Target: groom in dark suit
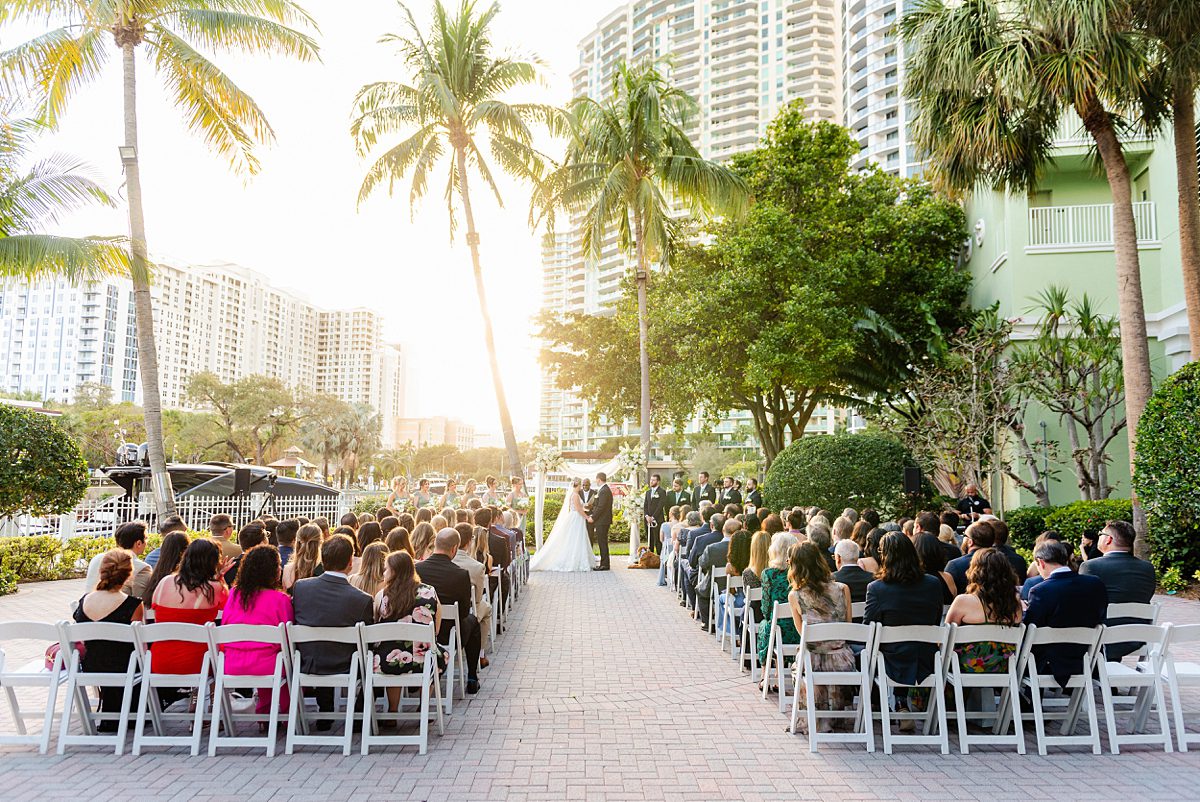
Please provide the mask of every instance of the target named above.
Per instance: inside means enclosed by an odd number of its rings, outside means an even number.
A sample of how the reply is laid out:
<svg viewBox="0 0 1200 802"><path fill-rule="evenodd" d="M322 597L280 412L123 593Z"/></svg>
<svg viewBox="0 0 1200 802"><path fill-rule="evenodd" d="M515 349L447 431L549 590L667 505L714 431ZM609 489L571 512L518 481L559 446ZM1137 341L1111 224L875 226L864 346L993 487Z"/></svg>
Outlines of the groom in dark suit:
<svg viewBox="0 0 1200 802"><path fill-rule="evenodd" d="M596 481L599 486L590 514L600 555L599 566L592 570L605 571L610 570L610 562L608 542L610 528L612 521L613 495L607 484L606 474L602 472L596 475Z"/></svg>
<svg viewBox="0 0 1200 802"><path fill-rule="evenodd" d="M652 474L649 479L649 486L645 494L643 507L646 521L648 547L656 554L661 553L660 527L665 518L664 511L666 506L667 494L664 489L660 487L661 477L657 474Z"/></svg>

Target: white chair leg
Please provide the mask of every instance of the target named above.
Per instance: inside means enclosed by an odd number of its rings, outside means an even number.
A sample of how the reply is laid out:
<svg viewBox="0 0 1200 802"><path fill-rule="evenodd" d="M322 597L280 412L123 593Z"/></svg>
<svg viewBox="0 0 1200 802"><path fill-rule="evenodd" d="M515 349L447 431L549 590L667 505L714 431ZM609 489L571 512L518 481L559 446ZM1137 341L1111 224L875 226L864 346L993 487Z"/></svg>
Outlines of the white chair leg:
<svg viewBox="0 0 1200 802"><path fill-rule="evenodd" d="M21 712L18 698L15 689L10 686L5 686L5 690L11 712L18 735L24 736L28 734Z"/></svg>

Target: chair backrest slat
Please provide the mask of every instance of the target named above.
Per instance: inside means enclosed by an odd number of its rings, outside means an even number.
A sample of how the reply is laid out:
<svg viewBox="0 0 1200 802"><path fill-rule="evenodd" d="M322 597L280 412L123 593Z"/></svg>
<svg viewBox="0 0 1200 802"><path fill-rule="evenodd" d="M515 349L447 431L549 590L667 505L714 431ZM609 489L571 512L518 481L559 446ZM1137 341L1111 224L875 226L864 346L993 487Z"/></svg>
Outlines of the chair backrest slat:
<svg viewBox="0 0 1200 802"><path fill-rule="evenodd" d="M974 643L987 641L1018 646L1022 643L1025 633L1024 625L1010 626L987 624L969 624L967 625L954 625L953 631L954 635L953 641L955 645L967 643Z"/></svg>
<svg viewBox="0 0 1200 802"><path fill-rule="evenodd" d="M915 642L941 645L945 643L949 631L949 627L929 625L909 625L899 626L881 627L878 636L878 643L892 643Z"/></svg>
<svg viewBox="0 0 1200 802"><path fill-rule="evenodd" d="M432 623L390 622L362 626L361 637L365 648L384 641L411 641L419 643L432 643L437 639Z"/></svg>
<svg viewBox="0 0 1200 802"><path fill-rule="evenodd" d="M268 625L240 624L230 624L211 628L210 632L212 645L218 646L236 643L252 643L283 646L286 642L283 625L272 626Z"/></svg>
<svg viewBox="0 0 1200 802"><path fill-rule="evenodd" d="M58 624L45 622L25 621L5 621L0 623L0 641L27 640L50 642L57 642L60 638Z"/></svg>
<svg viewBox="0 0 1200 802"><path fill-rule="evenodd" d="M84 642L92 640L101 640L133 644L136 643L132 625L107 622L65 622L61 625L62 639L71 642Z"/></svg>
<svg viewBox="0 0 1200 802"><path fill-rule="evenodd" d="M356 645L360 642L357 627L317 627L292 624L287 624L288 639L293 644L318 642Z"/></svg>
<svg viewBox="0 0 1200 802"><path fill-rule="evenodd" d="M146 625L135 625L136 634L142 644L152 644L165 641L177 641L191 643L208 643L207 627L203 625L178 622L166 622Z"/></svg>
<svg viewBox="0 0 1200 802"><path fill-rule="evenodd" d="M1132 624L1105 626L1100 639L1101 645L1120 643L1142 643L1152 645L1163 645L1170 631L1170 625Z"/></svg>
<svg viewBox="0 0 1200 802"><path fill-rule="evenodd" d="M1099 627L1094 628L1084 627L1066 627L1062 628L1048 627L1035 627L1030 641L1031 645L1062 644L1073 644L1094 647L1099 637Z"/></svg>

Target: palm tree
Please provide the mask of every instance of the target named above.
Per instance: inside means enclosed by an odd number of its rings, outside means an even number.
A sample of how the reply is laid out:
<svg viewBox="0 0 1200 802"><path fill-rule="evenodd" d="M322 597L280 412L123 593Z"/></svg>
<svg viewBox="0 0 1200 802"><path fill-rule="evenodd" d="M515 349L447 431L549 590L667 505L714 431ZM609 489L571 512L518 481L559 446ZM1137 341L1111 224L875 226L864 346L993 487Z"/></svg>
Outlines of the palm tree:
<svg viewBox="0 0 1200 802"><path fill-rule="evenodd" d="M623 252L634 258L638 306L640 378L640 446L648 457L652 429L648 342L647 289L651 265L668 262L681 230L673 208L679 203L696 216L741 213L748 200L745 182L729 168L703 158L685 133L698 108L695 100L668 82L653 63L646 62L634 67L621 63L614 73L611 96L601 101L581 96L570 103L573 134L561 166L547 177L534 203L551 226L557 208L582 216L582 242L585 252L596 259L614 227Z"/></svg>
<svg viewBox="0 0 1200 802"><path fill-rule="evenodd" d="M33 280L52 275L63 275L74 283L109 275L127 275L131 267L123 239L94 237L72 238L40 233L45 225L55 223L61 215L94 204L113 205L112 200L91 178L85 165L71 157L55 154L28 165L28 152L35 137L45 130L45 126L35 120L10 118L0 109L0 277Z"/></svg>
<svg viewBox="0 0 1200 802"><path fill-rule="evenodd" d="M1137 422L1151 392L1151 373L1130 175L1119 136L1122 117L1131 117L1148 105L1150 58L1147 39L1134 30L1130 0L927 0L921 0L902 20L900 28L910 49L907 92L916 107L913 138L928 155L933 179L954 190L968 190L987 182L999 189L1023 191L1035 186L1048 160L1065 111L1075 110L1092 139L1109 184L1113 203L1113 232L1130 458L1135 456ZM1134 515L1139 534L1146 534L1146 518L1135 501Z"/></svg>
<svg viewBox="0 0 1200 802"><path fill-rule="evenodd" d="M530 124L540 121L554 128L560 115L552 107L530 103L510 103L503 99L510 89L539 81L538 63L494 51L490 28L500 8L496 2L479 12L474 0L464 0L453 17L439 0L434 4L432 29L423 35L410 10L401 2L406 28L403 34L386 34L380 41L397 47L404 66L412 73L412 83L381 81L364 85L356 95L351 132L361 155L368 156L381 140L403 132L409 136L382 153L368 169L359 193L360 204L382 185L390 195L411 169L410 204L413 208L424 196L431 176L445 155L448 169L445 194L452 238L456 227L456 198L464 217L482 323L505 444L511 464L520 472L519 454L496 353L479 252L480 237L475 224L468 180L471 167L502 205L502 199L481 145L485 134L492 161L509 174L523 180L538 181L544 160L534 147Z"/></svg>
<svg viewBox="0 0 1200 802"><path fill-rule="evenodd" d="M1173 139L1176 159L1179 230L1184 291L1188 316L1192 360L1200 360L1200 181L1197 169L1196 93L1200 77L1200 4L1192 0L1134 0L1138 24L1156 40L1173 122ZM1151 121L1155 123L1158 109L1151 108Z"/></svg>
<svg viewBox="0 0 1200 802"><path fill-rule="evenodd" d="M175 511L174 496L166 466L151 295L147 274L148 254L138 151L138 133L136 52L141 46L193 132L200 136L239 174L251 175L259 169L253 146L270 141L274 134L257 104L200 51L223 50L287 55L306 61L316 58L317 44L294 26L313 26L312 18L291 0L6 0L0 7L0 26L16 20L66 20L63 25L0 54L0 89L32 89L46 123L56 125L73 96L86 84L101 77L113 44L121 54L123 80L124 138L121 154L126 180L139 363L153 489L160 515Z"/></svg>

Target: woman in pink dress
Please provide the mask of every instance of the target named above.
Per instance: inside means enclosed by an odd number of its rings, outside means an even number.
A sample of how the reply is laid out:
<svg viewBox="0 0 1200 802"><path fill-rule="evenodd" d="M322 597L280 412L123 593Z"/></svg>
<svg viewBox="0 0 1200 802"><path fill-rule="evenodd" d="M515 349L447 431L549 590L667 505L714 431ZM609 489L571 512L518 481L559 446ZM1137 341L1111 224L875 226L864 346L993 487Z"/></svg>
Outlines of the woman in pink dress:
<svg viewBox="0 0 1200 802"><path fill-rule="evenodd" d="M223 625L244 624L275 626L295 620L291 597L281 590L282 571L281 560L277 549L269 544L262 544L245 553L241 559L235 585L231 592L222 617ZM281 649L278 645L250 642L225 644L222 648L225 658L225 674L230 675L271 675L275 669L276 659ZM263 714L269 712L272 692L270 688L259 688L257 692L256 713ZM281 711L286 710L289 703L288 688L284 685L277 703Z"/></svg>

